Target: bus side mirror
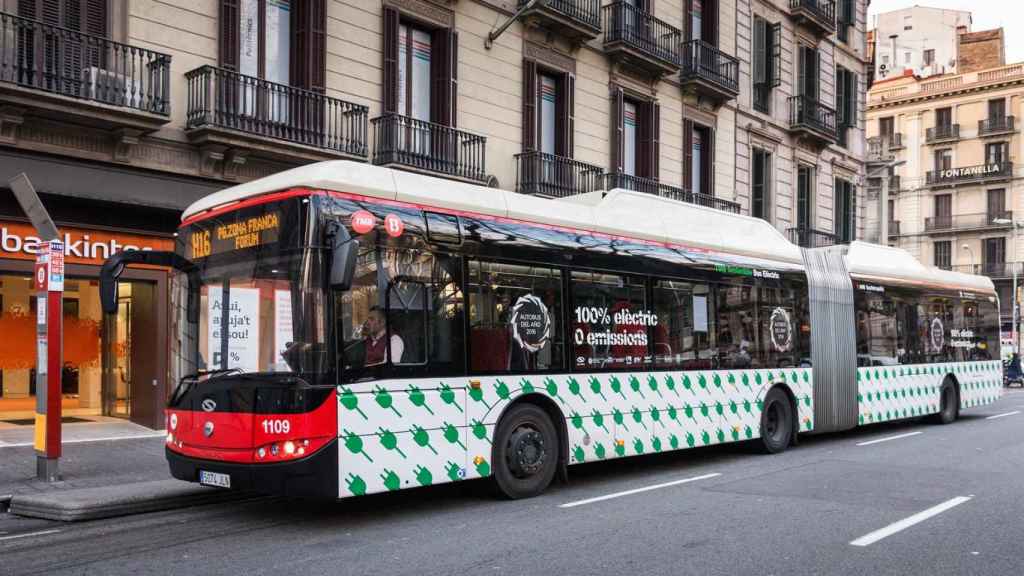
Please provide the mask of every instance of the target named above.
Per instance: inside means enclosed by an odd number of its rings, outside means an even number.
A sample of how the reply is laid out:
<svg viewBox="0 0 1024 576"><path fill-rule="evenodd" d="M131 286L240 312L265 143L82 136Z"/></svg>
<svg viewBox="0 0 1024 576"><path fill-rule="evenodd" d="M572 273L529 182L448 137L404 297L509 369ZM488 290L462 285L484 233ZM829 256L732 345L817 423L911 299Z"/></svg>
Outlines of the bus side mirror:
<svg viewBox="0 0 1024 576"><path fill-rule="evenodd" d="M118 280L127 265L134 263L169 267L185 272L188 276L189 285L187 309L188 320L194 323L198 321L199 314L196 290L198 283L198 269L191 261L171 251L127 250L116 254L105 260L100 272L100 299L103 312L107 314L117 313Z"/></svg>
<svg viewBox="0 0 1024 576"><path fill-rule="evenodd" d="M350 239L332 249L332 254L330 274L330 285L332 289L341 290L346 290L350 288L353 280L358 253L359 244L358 240Z"/></svg>
<svg viewBox="0 0 1024 576"><path fill-rule="evenodd" d="M117 300L118 292L117 288L119 279L126 265L124 256L124 252L114 255L106 260L102 266L100 274L100 283L99 290L102 309L105 314L112 314L117 312L118 305Z"/></svg>

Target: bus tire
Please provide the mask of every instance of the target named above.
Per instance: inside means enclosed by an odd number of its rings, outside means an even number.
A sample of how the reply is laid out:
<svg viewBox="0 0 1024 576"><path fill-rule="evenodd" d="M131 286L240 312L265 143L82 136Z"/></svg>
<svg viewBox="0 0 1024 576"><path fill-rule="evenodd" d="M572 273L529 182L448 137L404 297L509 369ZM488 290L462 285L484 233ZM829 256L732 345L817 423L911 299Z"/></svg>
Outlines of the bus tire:
<svg viewBox="0 0 1024 576"><path fill-rule="evenodd" d="M512 406L502 417L495 433L492 457L493 465L493 479L498 493L510 499L528 498L541 494L552 481L558 469L560 449L557 430L546 412L538 406L528 403L521 403Z"/></svg>
<svg viewBox="0 0 1024 576"><path fill-rule="evenodd" d="M785 451L792 441L794 433L795 409L788 395L781 389L777 387L771 389L765 397L761 414L759 451L768 454L773 454Z"/></svg>
<svg viewBox="0 0 1024 576"><path fill-rule="evenodd" d="M959 395L957 386L951 377L947 376L942 385L940 393L940 410L937 414L933 415L931 421L936 424L950 424L957 420L959 415Z"/></svg>

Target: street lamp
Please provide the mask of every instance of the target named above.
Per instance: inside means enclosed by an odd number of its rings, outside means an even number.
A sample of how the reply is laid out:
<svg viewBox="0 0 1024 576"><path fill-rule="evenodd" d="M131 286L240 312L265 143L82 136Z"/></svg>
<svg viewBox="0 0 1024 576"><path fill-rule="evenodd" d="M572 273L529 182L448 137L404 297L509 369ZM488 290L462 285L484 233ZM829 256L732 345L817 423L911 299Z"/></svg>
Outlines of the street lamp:
<svg viewBox="0 0 1024 576"><path fill-rule="evenodd" d="M962 245L962 249L966 251L970 254L970 260L969 262L971 266L972 271L973 270L974 262L974 255L972 250L969 245L965 243L965 244Z"/></svg>
<svg viewBox="0 0 1024 576"><path fill-rule="evenodd" d="M1011 319L1012 325L1012 339L1015 353L1019 350L1018 331L1018 311L1017 292L1018 272L1015 263L1016 259L1015 254L1016 239L1011 236L1011 247L1013 251L1011 258L1011 266L1013 271L1012 282L1012 291L1011 295L1012 307ZM1011 225L1015 228L1021 227L1019 222L1015 224L1013 220L1008 218L994 218L991 223L999 225Z"/></svg>

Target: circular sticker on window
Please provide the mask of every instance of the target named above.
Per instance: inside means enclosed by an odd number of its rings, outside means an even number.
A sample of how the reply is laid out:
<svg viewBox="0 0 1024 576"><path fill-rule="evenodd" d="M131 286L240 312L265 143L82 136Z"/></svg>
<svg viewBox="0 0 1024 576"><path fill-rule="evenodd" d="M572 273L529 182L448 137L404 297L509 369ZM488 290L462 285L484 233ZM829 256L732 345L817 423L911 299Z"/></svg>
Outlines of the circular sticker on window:
<svg viewBox="0 0 1024 576"><path fill-rule="evenodd" d="M351 219L351 224L354 231L359 234L364 234L372 230L375 225L375 217L368 211L364 210L360 210L353 213Z"/></svg>
<svg viewBox="0 0 1024 576"><path fill-rule="evenodd" d="M404 224L400 216L393 214L387 214L384 220L384 227L387 234L392 237L400 237L404 231Z"/></svg>
<svg viewBox="0 0 1024 576"><path fill-rule="evenodd" d="M939 317L935 317L931 322L930 331L930 338L933 351L937 352L941 351L944 345L944 325Z"/></svg>
<svg viewBox="0 0 1024 576"><path fill-rule="evenodd" d="M519 298L513 306L510 321L512 327L514 340L527 352L536 352L543 348L549 338L550 326L550 318L546 305L538 298L530 293Z"/></svg>
<svg viewBox="0 0 1024 576"><path fill-rule="evenodd" d="M778 307L772 311L769 324L771 335L771 340L774 347L778 352L785 352L790 349L792 342L792 328L790 316L784 308Z"/></svg>

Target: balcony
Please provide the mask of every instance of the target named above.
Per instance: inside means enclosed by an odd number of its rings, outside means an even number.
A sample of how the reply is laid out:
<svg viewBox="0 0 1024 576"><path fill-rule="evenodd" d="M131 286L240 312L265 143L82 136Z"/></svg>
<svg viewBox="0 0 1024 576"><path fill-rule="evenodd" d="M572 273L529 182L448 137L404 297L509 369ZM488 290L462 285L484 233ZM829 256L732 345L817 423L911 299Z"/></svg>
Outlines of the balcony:
<svg viewBox="0 0 1024 576"><path fill-rule="evenodd" d="M698 193L661 183L652 179L615 172L603 174L603 187L606 191L616 188L621 188L668 198L679 201L703 206L738 214L740 213L740 204L706 194Z"/></svg>
<svg viewBox="0 0 1024 576"><path fill-rule="evenodd" d="M888 223L888 238L894 238L900 236L900 220L890 220Z"/></svg>
<svg viewBox="0 0 1024 576"><path fill-rule="evenodd" d="M970 274L981 275L996 279L1005 279L1012 278L1015 273L1019 276L1024 275L1021 262L985 262L987 263L957 265L952 267L953 270L964 273Z"/></svg>
<svg viewBox="0 0 1024 576"><path fill-rule="evenodd" d="M978 125L978 132L979 136L987 136L1007 134L1015 132L1015 116L1004 116L1002 117L992 117L987 119L979 120Z"/></svg>
<svg viewBox="0 0 1024 576"><path fill-rule="evenodd" d="M1013 164L1009 161L964 167L930 171L926 172L926 186L935 187L953 186L959 184L981 182L987 182L1012 178Z"/></svg>
<svg viewBox="0 0 1024 576"><path fill-rule="evenodd" d="M738 60L701 40L692 40L682 44L681 77L682 86L694 89L697 94L722 102L735 98L739 93L739 86L738 82L739 66Z"/></svg>
<svg viewBox="0 0 1024 576"><path fill-rule="evenodd" d="M594 39L600 34L601 26L600 0L548 0L544 2L539 2L532 8L524 12L520 17L527 23L536 23L542 27L555 32L572 40L583 42ZM521 8L531 0L518 0L518 7Z"/></svg>
<svg viewBox="0 0 1024 576"><path fill-rule="evenodd" d="M26 114L110 130L129 130L135 135L156 130L170 121L170 70L171 56L150 50L0 12L0 103L5 109L5 120Z"/></svg>
<svg viewBox="0 0 1024 576"><path fill-rule="evenodd" d="M933 144L948 142L954 142L960 138L959 132L960 124L951 124L947 125L940 125L926 129L926 143Z"/></svg>
<svg viewBox="0 0 1024 576"><path fill-rule="evenodd" d="M656 76L676 72L680 66L681 34L679 30L625 1L619 0L604 7L604 48L609 56Z"/></svg>
<svg viewBox="0 0 1024 576"><path fill-rule="evenodd" d="M822 36L826 36L836 31L836 13L834 0L790 0L790 13L795 19Z"/></svg>
<svg viewBox="0 0 1024 576"><path fill-rule="evenodd" d="M833 143L837 141L836 115L835 110L807 96L800 95L789 98L790 112L790 131L810 137L824 144Z"/></svg>
<svg viewBox="0 0 1024 576"><path fill-rule="evenodd" d="M211 66L202 66L185 74L187 81L187 102L186 131L190 140L197 144L219 148L245 149L267 157L293 161L347 158L365 160L367 153L367 107L327 96L321 93L267 81Z"/></svg>
<svg viewBox="0 0 1024 576"><path fill-rule="evenodd" d="M816 248L830 246L837 244L837 238L835 234L828 232L811 228L803 227L796 227L787 229L787 232L790 242L804 248Z"/></svg>
<svg viewBox="0 0 1024 576"><path fill-rule="evenodd" d="M936 234L981 230L1009 229L1013 227L1013 211L1002 211L1004 212L972 214L948 215L929 217L925 218L925 232Z"/></svg>
<svg viewBox="0 0 1024 576"><path fill-rule="evenodd" d="M883 140L888 140L888 150L896 150L905 148L903 141L903 133L895 133L890 134L886 135L883 135Z"/></svg>
<svg viewBox="0 0 1024 576"><path fill-rule="evenodd" d="M373 164L394 167L426 174L443 176L476 183L485 182L487 178L485 165L486 137L480 136L453 128L396 114L390 113L371 120L374 135Z"/></svg>
<svg viewBox="0 0 1024 576"><path fill-rule="evenodd" d="M599 167L591 165L568 158L535 151L515 155L517 176L516 192L553 198L560 198L594 191L600 189L604 171Z"/></svg>

